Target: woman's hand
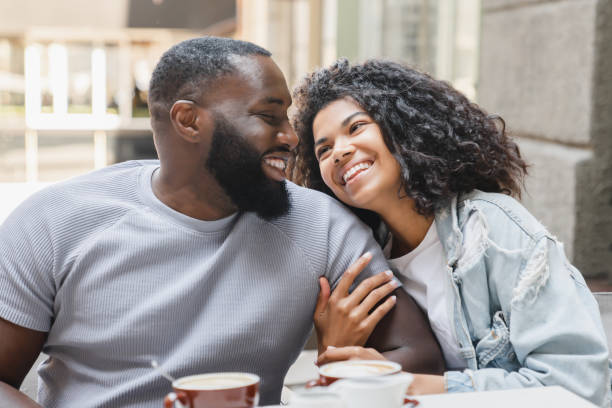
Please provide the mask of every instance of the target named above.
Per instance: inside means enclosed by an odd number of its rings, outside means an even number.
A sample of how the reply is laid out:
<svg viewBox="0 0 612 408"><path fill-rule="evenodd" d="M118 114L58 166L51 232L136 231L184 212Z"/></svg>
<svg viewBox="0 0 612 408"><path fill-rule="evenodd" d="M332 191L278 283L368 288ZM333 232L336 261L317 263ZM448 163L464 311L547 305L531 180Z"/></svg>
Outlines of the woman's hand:
<svg viewBox="0 0 612 408"><path fill-rule="evenodd" d="M357 346L342 347L338 348L330 346L324 352L319 354L316 364L321 365L336 361L353 360L388 360L379 352L372 348L366 348Z"/></svg>
<svg viewBox="0 0 612 408"><path fill-rule="evenodd" d="M419 374L412 374L414 378L407 392L408 394L413 395L439 394L446 393L445 386L444 376L437 375Z"/></svg>
<svg viewBox="0 0 612 408"><path fill-rule="evenodd" d="M388 360L379 352L372 348L366 348L357 346L353 346L337 348L331 346L324 352L319 354L316 364L321 365L337 361L354 360ZM419 374L412 374L414 378L406 394L413 395L441 394L446 392L445 385L444 376L439 375Z"/></svg>
<svg viewBox="0 0 612 408"><path fill-rule="evenodd" d="M353 292L349 295L349 289L357 276L369 262L372 254L366 253L347 269L341 278L335 290L330 294L329 282L324 277L320 278L320 291L314 316L314 323L317 334L319 354L323 353L329 346L339 347L350 346L363 346L378 323L392 308L395 304L395 296L390 297L376 307L377 304L398 287L397 283L392 279L393 275L391 271L382 272L361 282Z"/></svg>
<svg viewBox="0 0 612 408"><path fill-rule="evenodd" d="M321 365L337 361L354 360L387 360L381 353L374 349L355 346L336 348L331 346L324 352L319 354L316 364ZM445 385L444 376L439 375L419 374L412 374L414 379L407 392L410 395L440 394L446 392Z"/></svg>

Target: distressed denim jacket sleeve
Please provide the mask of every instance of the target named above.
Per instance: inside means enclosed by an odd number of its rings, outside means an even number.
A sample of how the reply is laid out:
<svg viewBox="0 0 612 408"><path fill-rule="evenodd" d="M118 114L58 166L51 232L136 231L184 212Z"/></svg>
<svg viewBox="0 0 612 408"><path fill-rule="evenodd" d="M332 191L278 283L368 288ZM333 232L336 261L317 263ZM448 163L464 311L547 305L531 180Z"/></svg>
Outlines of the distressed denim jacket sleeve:
<svg viewBox="0 0 612 408"><path fill-rule="evenodd" d="M469 281L467 275L459 291L462 306L456 319L465 319L469 328L469 341L474 346L472 362L468 361L469 370L447 372L445 376L447 392L520 388L547 385L560 385L600 406L610 406L610 380L607 344L597 304L580 273L567 261L561 244L533 219L521 219L527 212L522 208L511 214L503 214L508 208L503 206L492 212L487 210L490 201L484 207L474 203L471 213L480 212L486 221L488 239L493 242L487 250L481 263L483 271L481 275L475 274L469 275L472 279L476 276L486 277L487 283ZM486 303L473 299L477 294L466 289L468 285L481 285L487 293L483 297ZM501 247L507 246L520 252L520 262L508 262L508 252ZM490 321L486 334L475 329L480 321ZM505 206L521 206L508 197L502 201ZM519 247L512 247L511 242L520 242ZM509 217L505 220L499 219L500 215ZM481 316L484 310L489 310L486 316ZM500 225L504 230L496 230ZM502 240L501 246L495 243ZM514 234L523 234L520 238Z"/></svg>

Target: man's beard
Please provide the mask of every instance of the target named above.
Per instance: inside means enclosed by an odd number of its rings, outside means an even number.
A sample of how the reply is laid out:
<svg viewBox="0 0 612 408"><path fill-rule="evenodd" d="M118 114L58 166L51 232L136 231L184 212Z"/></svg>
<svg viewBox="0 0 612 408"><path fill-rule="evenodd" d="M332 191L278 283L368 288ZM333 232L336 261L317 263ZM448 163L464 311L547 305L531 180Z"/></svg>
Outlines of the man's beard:
<svg viewBox="0 0 612 408"><path fill-rule="evenodd" d="M215 115L215 127L209 156L205 164L206 168L211 172L225 192L240 211L251 211L263 218L269 220L286 214L290 207L289 194L284 181L276 181L267 177L262 168L262 157L252 145L248 143L230 123L220 115Z"/></svg>

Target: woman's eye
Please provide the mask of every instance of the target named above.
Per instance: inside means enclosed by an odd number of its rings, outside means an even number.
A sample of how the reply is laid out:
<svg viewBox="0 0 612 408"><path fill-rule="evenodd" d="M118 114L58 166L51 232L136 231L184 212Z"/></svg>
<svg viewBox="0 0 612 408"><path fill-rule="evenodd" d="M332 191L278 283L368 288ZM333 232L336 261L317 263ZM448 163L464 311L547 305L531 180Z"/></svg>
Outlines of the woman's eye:
<svg viewBox="0 0 612 408"><path fill-rule="evenodd" d="M358 129L364 125L365 125L365 122L355 122L350 126L349 131L351 133L355 132Z"/></svg>
<svg viewBox="0 0 612 408"><path fill-rule="evenodd" d="M323 146L325 147L321 147L317 152L317 157L320 161L325 154L325 153L329 151L329 147Z"/></svg>

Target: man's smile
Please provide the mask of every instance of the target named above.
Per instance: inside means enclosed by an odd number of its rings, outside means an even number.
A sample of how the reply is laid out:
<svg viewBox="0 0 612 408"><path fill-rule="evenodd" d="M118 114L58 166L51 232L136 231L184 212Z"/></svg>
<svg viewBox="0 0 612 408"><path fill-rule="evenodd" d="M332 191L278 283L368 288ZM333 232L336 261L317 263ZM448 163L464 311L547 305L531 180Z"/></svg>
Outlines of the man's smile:
<svg viewBox="0 0 612 408"><path fill-rule="evenodd" d="M277 168L283 171L286 169L287 164L285 159L278 158L274 157L266 157L268 158L264 158L264 162L269 165Z"/></svg>
<svg viewBox="0 0 612 408"><path fill-rule="evenodd" d="M285 180L288 160L292 157L292 152L278 149L276 149L272 152L268 153L264 155L262 160L263 164L263 170L267 177L274 180L279 181Z"/></svg>

